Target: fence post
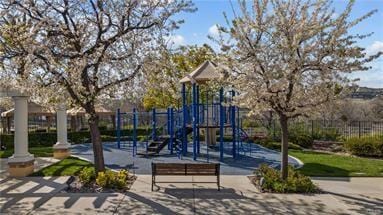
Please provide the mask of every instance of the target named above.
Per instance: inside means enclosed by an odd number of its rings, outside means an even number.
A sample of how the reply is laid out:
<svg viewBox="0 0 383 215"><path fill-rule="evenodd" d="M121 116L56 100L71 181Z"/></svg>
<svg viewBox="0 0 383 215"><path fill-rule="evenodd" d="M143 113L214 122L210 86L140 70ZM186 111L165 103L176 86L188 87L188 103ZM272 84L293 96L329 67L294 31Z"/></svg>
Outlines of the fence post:
<svg viewBox="0 0 383 215"><path fill-rule="evenodd" d="M170 117L170 109L168 106L167 111L167 115L166 113L167 119L167 136L168 134L170 138L171 133L170 135L171 130L170 125L171 124ZM170 142L168 145L168 150L170 150L171 146Z"/></svg>
<svg viewBox="0 0 383 215"><path fill-rule="evenodd" d="M133 108L133 155L135 158L137 151L137 113L136 108Z"/></svg>
<svg viewBox="0 0 383 215"><path fill-rule="evenodd" d="M119 107L117 110L117 134L116 132L117 138L117 146L119 150L120 148L120 144L121 138L120 140L121 134L121 115L120 117L121 113Z"/></svg>
<svg viewBox="0 0 383 215"><path fill-rule="evenodd" d="M169 130L170 135L170 153L173 154L173 143L174 139L173 141L174 125L174 112L173 108L170 108L169 111L170 117L169 115L170 121L170 127L169 125L170 131Z"/></svg>
<svg viewBox="0 0 383 215"><path fill-rule="evenodd" d="M311 120L311 136L313 140L314 137L314 120Z"/></svg>
<svg viewBox="0 0 383 215"><path fill-rule="evenodd" d="M361 121L358 121L358 133L360 135L358 135L360 139L361 135Z"/></svg>
<svg viewBox="0 0 383 215"><path fill-rule="evenodd" d="M276 123L274 118L273 123L273 140L277 139L276 138L275 128L276 130L275 126L276 127L275 123Z"/></svg>

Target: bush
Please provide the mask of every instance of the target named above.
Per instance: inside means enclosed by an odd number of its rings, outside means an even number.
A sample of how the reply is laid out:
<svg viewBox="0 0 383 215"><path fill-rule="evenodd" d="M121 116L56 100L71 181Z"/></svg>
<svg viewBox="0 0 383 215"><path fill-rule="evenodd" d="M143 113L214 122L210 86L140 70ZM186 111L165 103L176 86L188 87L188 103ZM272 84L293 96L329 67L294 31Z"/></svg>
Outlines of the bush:
<svg viewBox="0 0 383 215"><path fill-rule="evenodd" d="M38 146L53 146L57 141L57 132L39 133L32 133L32 132L28 134L29 142L29 147ZM68 132L68 141L73 144L77 144L91 142L91 138L90 131L85 130L85 131ZM14 134L0 134L0 142L8 148L13 148L14 142ZM116 141L116 130L101 130L100 133L103 141ZM138 141L146 139L146 134L151 131L148 131L144 128L138 128L137 131ZM121 130L121 134L122 138L128 138L123 136L133 136L133 129L128 129L126 130Z"/></svg>
<svg viewBox="0 0 383 215"><path fill-rule="evenodd" d="M288 169L289 174L287 180L282 180L280 171L272 168L265 164L262 164L259 169L255 170L255 174L260 176L264 178L264 182L261 186L263 190L270 192L285 193L312 193L317 191L316 187L313 183L310 178L302 174L297 171L290 165Z"/></svg>
<svg viewBox="0 0 383 215"><path fill-rule="evenodd" d="M106 188L109 184L109 180L110 180L107 175L106 172L99 172L96 179L96 184L104 188Z"/></svg>
<svg viewBox="0 0 383 215"><path fill-rule="evenodd" d="M128 171L126 170L121 170L116 174L115 179L113 182L115 188L120 189L124 188L127 184L128 175Z"/></svg>
<svg viewBox="0 0 383 215"><path fill-rule="evenodd" d="M126 187L127 183L128 176L129 174L127 170L121 170L117 173L114 172L110 170L106 170L105 172L99 172L96 179L96 184L104 188L112 188L121 189L125 187Z"/></svg>
<svg viewBox="0 0 383 215"><path fill-rule="evenodd" d="M279 151L281 150L281 142L279 141L273 141L272 139L268 138L261 140L256 140L255 143L260 145L266 148L267 148ZM293 143L289 142L288 145L288 149L293 149L300 150L303 148Z"/></svg>
<svg viewBox="0 0 383 215"><path fill-rule="evenodd" d="M339 133L338 129L334 128L325 128L327 129L318 130L320 131L315 131L313 134L313 138L316 140L335 141L336 141L340 140L342 136L341 133Z"/></svg>
<svg viewBox="0 0 383 215"><path fill-rule="evenodd" d="M265 147L268 148L273 149L279 151L281 150L281 142L268 142L270 143L266 143ZM288 149L299 150L300 150L303 148L301 147L300 146L290 142L288 144Z"/></svg>
<svg viewBox="0 0 383 215"><path fill-rule="evenodd" d="M79 177L80 180L83 184L88 185L93 181L94 181L96 177L95 170L93 167L86 167L80 172Z"/></svg>
<svg viewBox="0 0 383 215"><path fill-rule="evenodd" d="M370 136L366 136L359 138L357 137L348 139L344 144L345 149L350 153L354 155L362 156L375 157L383 157L383 135L379 136L374 136L376 137Z"/></svg>
<svg viewBox="0 0 383 215"><path fill-rule="evenodd" d="M289 133L289 141L300 146L304 148L310 148L312 147L313 139L311 135L306 133L303 131L295 130L291 130Z"/></svg>

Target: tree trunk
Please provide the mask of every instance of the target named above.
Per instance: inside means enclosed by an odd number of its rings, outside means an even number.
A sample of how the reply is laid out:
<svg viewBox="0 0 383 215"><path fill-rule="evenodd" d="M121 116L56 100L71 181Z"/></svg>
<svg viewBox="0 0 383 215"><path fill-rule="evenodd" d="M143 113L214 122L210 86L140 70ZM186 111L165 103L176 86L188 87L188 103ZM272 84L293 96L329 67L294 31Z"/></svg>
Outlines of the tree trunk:
<svg viewBox="0 0 383 215"><path fill-rule="evenodd" d="M282 131L281 144L281 176L283 180L287 179L288 173L288 126L287 121L288 123L288 118L284 115L280 115L281 133Z"/></svg>
<svg viewBox="0 0 383 215"><path fill-rule="evenodd" d="M101 172L105 170L104 158L103 153L103 148L101 140L101 137L98 125L99 123L99 119L95 111L94 106L93 106L89 112L90 117L89 118L88 122L90 127L91 139L93 146L94 160L95 168L96 172Z"/></svg>

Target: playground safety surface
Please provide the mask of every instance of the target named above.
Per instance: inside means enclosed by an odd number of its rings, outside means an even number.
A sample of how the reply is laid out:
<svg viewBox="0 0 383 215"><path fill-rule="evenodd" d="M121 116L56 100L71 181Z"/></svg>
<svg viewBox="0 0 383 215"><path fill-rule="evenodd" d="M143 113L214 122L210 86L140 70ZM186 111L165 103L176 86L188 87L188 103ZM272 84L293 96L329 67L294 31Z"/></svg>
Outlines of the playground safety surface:
<svg viewBox="0 0 383 215"><path fill-rule="evenodd" d="M191 145L189 146L187 155L179 158L176 153L170 154L170 151L166 147L161 151L159 155L153 156L145 156L139 155L133 156L131 144L122 144L119 150L116 143L103 143L104 149L104 159L107 167L113 169L128 169L136 174L151 174L151 163L154 162L178 163L187 162L219 162L219 150L211 148L207 149L205 144L201 144L201 149L199 154L197 160L193 161L192 150L193 150ZM221 175L251 175L260 164L265 163L276 168L280 168L280 153L276 151L265 148L256 144L251 144L251 147L246 146L241 151L235 160L232 158L231 151L231 143L224 143L224 158L221 162ZM93 161L93 153L92 144L77 144L72 146L72 155L92 161ZM294 166L298 167L301 163L296 159L289 156L289 163ZM139 143L137 151L144 151L145 147L145 143Z"/></svg>

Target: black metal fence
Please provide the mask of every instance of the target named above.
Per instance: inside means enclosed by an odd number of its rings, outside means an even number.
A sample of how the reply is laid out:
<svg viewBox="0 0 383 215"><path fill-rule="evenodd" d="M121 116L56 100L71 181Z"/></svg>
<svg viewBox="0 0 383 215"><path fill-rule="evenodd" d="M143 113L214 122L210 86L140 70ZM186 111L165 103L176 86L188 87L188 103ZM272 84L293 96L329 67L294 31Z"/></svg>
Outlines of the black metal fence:
<svg viewBox="0 0 383 215"><path fill-rule="evenodd" d="M323 140L348 139L353 137L372 136L383 136L383 121L353 121L347 122L339 120L291 120L289 123L289 132L302 133L309 135L311 135L314 139ZM259 133L266 133L270 136L274 138L280 138L280 124L278 120L270 120L258 119L247 125L243 125L243 129L247 132L249 136L253 136Z"/></svg>
<svg viewBox="0 0 383 215"><path fill-rule="evenodd" d="M289 120L289 131L294 132L303 133L307 135L311 135L314 139L327 139L332 140L337 138L344 139L348 139L352 137L373 136L383 136L383 121L353 121L331 120ZM241 120L242 127L248 134L250 136L254 136L260 133L263 133L277 139L280 137L280 125L277 119L270 120L262 119L251 119L241 118L246 120ZM29 117L29 132L55 131L56 125L54 116L50 119L39 117ZM13 133L14 128L13 125L13 117L9 122L4 118L0 118L0 134L9 133ZM109 117L100 119L100 125L105 127L108 129L114 129L115 122ZM139 125L143 126L145 125L150 126L150 118L142 116L139 119L144 121ZM87 124L85 119L82 119L79 127L82 129L87 129ZM68 117L68 127L71 127L72 121L71 117ZM126 125L130 124L126 121ZM230 128L226 128L226 130L230 130Z"/></svg>

